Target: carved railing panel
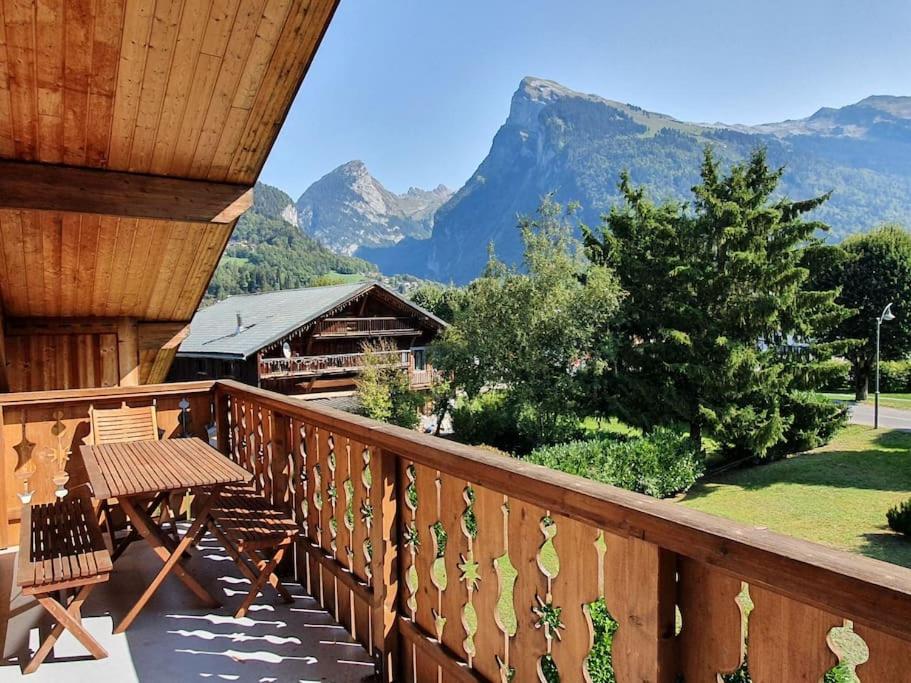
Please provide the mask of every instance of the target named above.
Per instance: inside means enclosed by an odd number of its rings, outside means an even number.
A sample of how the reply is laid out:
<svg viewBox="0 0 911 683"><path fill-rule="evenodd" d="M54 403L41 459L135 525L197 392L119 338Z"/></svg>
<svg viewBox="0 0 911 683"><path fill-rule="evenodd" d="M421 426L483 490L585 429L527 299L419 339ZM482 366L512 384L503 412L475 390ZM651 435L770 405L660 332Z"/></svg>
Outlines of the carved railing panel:
<svg viewBox="0 0 911 683"><path fill-rule="evenodd" d="M310 558L297 566L314 595L367 647L385 656L387 680L420 681L634 681L719 683L748 666L752 681L819 680L836 666L855 672L862 683L908 681L907 667L894 664L911 658L911 629L897 615L911 612L911 578L906 571L791 540L770 542L765 533L555 473L545 473L516 461L441 442L226 382L217 390L231 397L224 405L244 416L272 413L271 439L265 426L263 458L276 458L276 414L291 425L292 454L288 468L270 466L272 491L293 485L291 496L305 536L299 551ZM865 661L846 641L864 642ZM393 483L398 492L381 502ZM829 611L813 606L825 598Z"/></svg>

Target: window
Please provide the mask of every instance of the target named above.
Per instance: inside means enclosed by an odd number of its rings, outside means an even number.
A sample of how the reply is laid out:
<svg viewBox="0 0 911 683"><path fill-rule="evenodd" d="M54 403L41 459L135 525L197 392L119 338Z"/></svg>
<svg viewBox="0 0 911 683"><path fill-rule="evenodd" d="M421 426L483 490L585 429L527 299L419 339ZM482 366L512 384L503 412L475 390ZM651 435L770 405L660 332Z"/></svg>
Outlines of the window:
<svg viewBox="0 0 911 683"><path fill-rule="evenodd" d="M426 370L426 350L423 348L412 348L413 368L416 371L422 371Z"/></svg>

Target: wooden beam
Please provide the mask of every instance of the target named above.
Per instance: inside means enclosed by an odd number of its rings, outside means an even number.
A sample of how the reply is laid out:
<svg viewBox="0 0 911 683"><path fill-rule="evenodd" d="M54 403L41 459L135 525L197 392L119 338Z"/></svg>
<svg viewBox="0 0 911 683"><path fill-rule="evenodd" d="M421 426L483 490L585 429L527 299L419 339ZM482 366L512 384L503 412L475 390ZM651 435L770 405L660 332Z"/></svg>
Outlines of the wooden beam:
<svg viewBox="0 0 911 683"><path fill-rule="evenodd" d="M4 318L2 306L0 304L0 392L9 392L9 383L7 367L7 361L6 344Z"/></svg>
<svg viewBox="0 0 911 683"><path fill-rule="evenodd" d="M164 382L175 357L179 346L189 333L189 324L184 324L166 341L159 347L145 383L152 384ZM142 338L144 325L140 325L140 338Z"/></svg>
<svg viewBox="0 0 911 683"><path fill-rule="evenodd" d="M129 319L121 319L118 329L117 339L118 347L118 362L120 378L119 386L135 386L140 384L140 366L138 333L136 321Z"/></svg>
<svg viewBox="0 0 911 683"><path fill-rule="evenodd" d="M190 222L226 224L235 220L253 204L253 188L247 185L205 181L4 160L0 160L0 208L11 209L46 210Z"/></svg>

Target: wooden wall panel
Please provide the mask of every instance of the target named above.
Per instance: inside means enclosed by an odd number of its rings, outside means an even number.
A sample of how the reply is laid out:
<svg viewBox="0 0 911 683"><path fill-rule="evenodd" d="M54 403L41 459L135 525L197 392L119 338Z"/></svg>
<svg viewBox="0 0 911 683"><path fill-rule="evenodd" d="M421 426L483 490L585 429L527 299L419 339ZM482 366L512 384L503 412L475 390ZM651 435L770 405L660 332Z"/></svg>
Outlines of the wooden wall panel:
<svg viewBox="0 0 911 683"><path fill-rule="evenodd" d="M117 335L106 333L90 333L86 334L9 336L7 364L10 387L12 392L118 386L119 380Z"/></svg>

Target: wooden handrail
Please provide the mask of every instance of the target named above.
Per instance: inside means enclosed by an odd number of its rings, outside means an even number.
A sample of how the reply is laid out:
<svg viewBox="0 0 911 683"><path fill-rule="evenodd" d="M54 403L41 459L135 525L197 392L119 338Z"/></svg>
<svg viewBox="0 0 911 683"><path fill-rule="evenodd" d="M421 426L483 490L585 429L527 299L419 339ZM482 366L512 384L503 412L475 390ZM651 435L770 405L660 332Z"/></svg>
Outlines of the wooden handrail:
<svg viewBox="0 0 911 683"><path fill-rule="evenodd" d="M678 505L525 462L307 402L295 401L279 394L227 380L216 381L216 393L243 396L265 407L363 442L476 485L495 490L593 526L637 538L718 569L740 579L824 610L832 611L905 640L911 640L911 569L836 550L757 527L752 527Z"/></svg>
<svg viewBox="0 0 911 683"><path fill-rule="evenodd" d="M215 385L214 380L204 380L174 383L111 387L29 392L0 393L0 406L21 406L79 402L95 400L128 400L132 398L140 398L211 391Z"/></svg>

